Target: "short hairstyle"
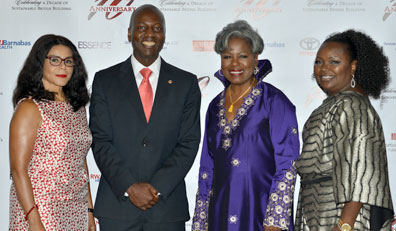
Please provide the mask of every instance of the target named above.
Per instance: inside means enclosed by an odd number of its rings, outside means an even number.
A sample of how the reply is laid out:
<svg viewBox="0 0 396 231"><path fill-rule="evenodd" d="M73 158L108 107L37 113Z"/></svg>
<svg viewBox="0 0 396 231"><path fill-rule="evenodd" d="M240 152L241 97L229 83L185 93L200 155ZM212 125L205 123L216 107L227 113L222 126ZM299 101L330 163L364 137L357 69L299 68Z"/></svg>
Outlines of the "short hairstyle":
<svg viewBox="0 0 396 231"><path fill-rule="evenodd" d="M135 9L132 14L130 20L129 28L131 36L133 34L135 23L136 22L134 22L137 15L142 11L147 9L152 11L156 13L162 19L163 23L163 27L164 33L166 32L165 19L164 15L163 14L156 6L149 4L145 4Z"/></svg>
<svg viewBox="0 0 396 231"><path fill-rule="evenodd" d="M215 47L215 52L219 54L223 53L225 51L229 48L228 43L233 38L241 38L245 40L250 44L252 53L255 54L261 54L264 48L264 42L263 40L256 30L253 29L246 21L242 20L238 20L233 23L231 23L226 26L216 35Z"/></svg>
<svg viewBox="0 0 396 231"><path fill-rule="evenodd" d="M62 89L68 101L73 107L74 111L76 111L87 104L89 101L89 94L86 85L87 78L88 78L85 66L80 55L72 42L68 39L62 36L52 34L48 34L40 37L34 44L18 76L17 85L14 91L12 99L14 107L21 99L30 97L37 100L55 100L55 93L45 89L42 81L43 73L43 68L45 60L51 48L57 45L62 45L71 49L73 58L75 62L72 75L70 80Z"/></svg>
<svg viewBox="0 0 396 231"><path fill-rule="evenodd" d="M376 42L368 35L364 33L350 29L346 31L330 35L323 43L334 42L340 43L346 45L347 51L351 58L351 60L357 60L357 67L354 75L357 82L368 95L374 98L378 98L383 90L388 86L390 79L389 60L384 54L382 48L378 46Z"/></svg>

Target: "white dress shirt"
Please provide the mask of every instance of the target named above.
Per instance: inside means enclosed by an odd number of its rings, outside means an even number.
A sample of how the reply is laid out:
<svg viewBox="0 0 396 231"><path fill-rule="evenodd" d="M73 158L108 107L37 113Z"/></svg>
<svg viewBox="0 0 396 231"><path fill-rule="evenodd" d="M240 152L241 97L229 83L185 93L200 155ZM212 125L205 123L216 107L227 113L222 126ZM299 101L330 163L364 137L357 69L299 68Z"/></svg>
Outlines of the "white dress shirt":
<svg viewBox="0 0 396 231"><path fill-rule="evenodd" d="M153 103L154 101L155 95L158 83L159 75L161 64L161 60L160 56L149 66L147 67L143 65L132 55L131 57L131 61L137 86L139 87L143 79L143 77L140 72L143 68L149 68L152 72L149 78L150 83L153 91Z"/></svg>
<svg viewBox="0 0 396 231"><path fill-rule="evenodd" d="M154 101L155 95L158 83L160 69L161 65L161 62L160 55L151 65L146 68L149 68L152 72L149 78L149 79L153 92L153 103ZM143 75L139 72L143 69L147 67L143 65L132 55L131 57L131 61L137 86L139 87L143 79ZM124 197L128 197L128 193L126 192L125 191L124 196ZM158 191L157 196L162 195Z"/></svg>

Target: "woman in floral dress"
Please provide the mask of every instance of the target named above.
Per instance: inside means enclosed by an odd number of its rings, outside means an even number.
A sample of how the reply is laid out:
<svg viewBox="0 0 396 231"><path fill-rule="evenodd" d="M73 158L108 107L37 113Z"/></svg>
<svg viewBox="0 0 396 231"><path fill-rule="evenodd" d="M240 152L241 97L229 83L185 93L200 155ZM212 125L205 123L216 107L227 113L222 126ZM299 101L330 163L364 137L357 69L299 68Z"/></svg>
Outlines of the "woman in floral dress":
<svg viewBox="0 0 396 231"><path fill-rule="evenodd" d="M87 75L83 62L74 45L67 39L61 36L53 35L44 35L36 41L18 77L17 86L14 91L13 102L15 106L15 111L10 124L10 167L13 181L10 192L10 211L9 230L48 230L65 230L92 231L96 230L93 214L87 209L92 207L86 158L91 142L91 134L88 127L85 106L90 101L86 85Z"/></svg>

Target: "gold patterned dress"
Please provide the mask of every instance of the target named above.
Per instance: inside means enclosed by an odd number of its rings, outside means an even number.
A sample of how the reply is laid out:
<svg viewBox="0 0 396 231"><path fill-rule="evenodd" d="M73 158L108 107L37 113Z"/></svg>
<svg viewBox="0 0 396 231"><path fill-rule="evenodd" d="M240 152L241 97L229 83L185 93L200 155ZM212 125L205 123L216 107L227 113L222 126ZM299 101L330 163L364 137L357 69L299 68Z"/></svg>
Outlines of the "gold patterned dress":
<svg viewBox="0 0 396 231"><path fill-rule="evenodd" d="M295 229L304 231L313 230L330 230L337 222L345 203L352 201L364 203L358 215L353 230L391 230L391 220L393 213L393 209L389 183L386 150L382 126L378 115L367 97L355 92L346 91L326 98L320 107L313 111L303 128L303 146L301 155L296 163L297 171L301 178L301 184L296 219Z"/></svg>
<svg viewBox="0 0 396 231"><path fill-rule="evenodd" d="M32 185L35 202L38 206L38 210L41 220L47 231L64 231L68 230L79 231L88 231L88 203L87 199L88 191L88 176L84 166L86 156L91 144L92 138L88 125L85 108L84 106L74 113L72 105L66 102L46 101L38 101L34 100L42 116L42 123L38 130L31 159L28 168L28 174ZM12 183L10 193L10 211L9 230L15 231L20 230L29 230L28 222L24 219L25 215L17 197L17 194L14 183Z"/></svg>

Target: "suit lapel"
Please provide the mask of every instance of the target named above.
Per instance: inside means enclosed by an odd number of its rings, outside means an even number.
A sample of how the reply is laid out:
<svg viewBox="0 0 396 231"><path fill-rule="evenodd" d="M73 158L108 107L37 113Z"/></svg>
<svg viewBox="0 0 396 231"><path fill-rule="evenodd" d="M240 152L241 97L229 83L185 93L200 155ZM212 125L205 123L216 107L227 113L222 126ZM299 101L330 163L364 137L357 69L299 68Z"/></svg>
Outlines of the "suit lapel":
<svg viewBox="0 0 396 231"><path fill-rule="evenodd" d="M157 119L161 119L160 114L165 110L167 110L167 105L165 105L167 99L169 95L169 93L172 88L172 84L173 82L171 74L170 74L168 69L168 65L161 57L161 65L158 83L156 91L155 96L154 102L150 118L150 122Z"/></svg>
<svg viewBox="0 0 396 231"><path fill-rule="evenodd" d="M120 85L121 83L120 89L123 89L123 94L128 100L131 104L132 107L131 110L135 110L137 115L138 115L139 120L146 122L146 120L138 89L133 71L131 62L131 58L129 57L123 64L121 68L120 75Z"/></svg>

